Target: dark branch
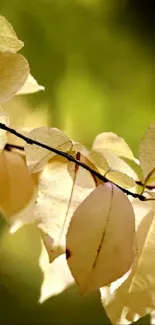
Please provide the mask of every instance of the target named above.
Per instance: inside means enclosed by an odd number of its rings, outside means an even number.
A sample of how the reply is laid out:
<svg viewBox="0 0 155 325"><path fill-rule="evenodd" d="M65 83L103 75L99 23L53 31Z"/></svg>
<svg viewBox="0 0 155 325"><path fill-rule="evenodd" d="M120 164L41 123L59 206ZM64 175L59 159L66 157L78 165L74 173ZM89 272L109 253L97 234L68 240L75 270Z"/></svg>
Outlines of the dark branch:
<svg viewBox="0 0 155 325"><path fill-rule="evenodd" d="M24 151L24 147L22 146L17 145L13 144L7 143L4 148L6 150L11 151L12 148L15 149L19 150Z"/></svg>
<svg viewBox="0 0 155 325"><path fill-rule="evenodd" d="M25 141L27 143L31 145L36 145L54 153L65 158L69 161L73 162L78 165L87 170L92 174L102 181L105 182L109 182L109 180L107 178L91 168L84 163L78 160L71 155L67 153L62 151L55 148L53 148L45 144L39 142L23 135L19 133L15 130L9 127L2 123L0 123L0 129L6 130L7 131L11 133ZM143 201L150 200L145 197L145 196L141 194L133 193L112 182L110 183L112 183L115 185L126 194ZM22 148L17 146L16 146L16 149Z"/></svg>

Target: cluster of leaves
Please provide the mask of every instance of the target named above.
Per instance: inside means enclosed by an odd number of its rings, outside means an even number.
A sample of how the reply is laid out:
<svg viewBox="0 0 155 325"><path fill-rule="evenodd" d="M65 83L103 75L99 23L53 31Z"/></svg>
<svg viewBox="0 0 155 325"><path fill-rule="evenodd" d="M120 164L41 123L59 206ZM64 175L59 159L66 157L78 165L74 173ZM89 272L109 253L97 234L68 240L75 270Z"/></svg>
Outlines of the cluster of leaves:
<svg viewBox="0 0 155 325"><path fill-rule="evenodd" d="M99 134L93 142L92 148L89 152L83 145L72 140L61 131L55 128L39 127L21 136L15 131L8 127L8 116L1 110L0 137L0 207L3 214L9 222L12 233L26 223L35 222L40 230L40 234L44 253L40 259L40 264L45 275L44 284L48 284L48 294L42 291L40 302L54 293L61 291L75 280L83 295L100 288L102 303L113 324L123 324L132 322L150 312L155 308L154 296L155 292L154 260L155 238L155 226L154 217L155 213L154 200L155 174L155 157L154 153L155 141L155 123L149 127L140 144L139 151L139 161L135 158L130 148L122 138L111 132ZM4 102L16 94L27 93L41 89L29 73L29 66L25 58L16 52L24 45L17 37L11 26L4 17L0 17L0 103ZM8 144L6 130L23 138L26 142L23 148ZM48 281L51 270L60 273L59 288L52 288L52 280L50 286ZM49 262L52 263L49 269Z"/></svg>

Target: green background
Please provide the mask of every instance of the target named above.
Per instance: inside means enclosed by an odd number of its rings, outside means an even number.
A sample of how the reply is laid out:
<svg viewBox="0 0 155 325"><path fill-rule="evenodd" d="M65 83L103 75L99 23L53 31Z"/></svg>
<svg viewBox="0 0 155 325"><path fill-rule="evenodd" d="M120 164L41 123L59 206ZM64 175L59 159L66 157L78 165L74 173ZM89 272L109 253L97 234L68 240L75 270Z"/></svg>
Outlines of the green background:
<svg viewBox="0 0 155 325"><path fill-rule="evenodd" d="M48 125L59 127L71 137L90 147L94 138L99 132L112 131L123 137L129 144L137 156L138 154L138 144L149 123L154 121L155 94L154 89L155 69L154 40L155 32L153 7L152 1L83 0L0 0L0 13L6 17L13 26L19 38L24 41L25 45L21 52L29 61L32 74L40 84L46 86L46 91L22 97L21 116L26 104L29 108L29 114L36 112L36 119L41 109L47 114ZM109 324L101 304L98 292L90 294L88 297L82 298L76 286L72 286L59 295L51 298L41 305L37 304L43 275L38 265L38 260L41 248L38 231L31 224L11 236L5 223L1 220L0 271L0 324ZM138 323L149 323L149 318L143 318Z"/></svg>

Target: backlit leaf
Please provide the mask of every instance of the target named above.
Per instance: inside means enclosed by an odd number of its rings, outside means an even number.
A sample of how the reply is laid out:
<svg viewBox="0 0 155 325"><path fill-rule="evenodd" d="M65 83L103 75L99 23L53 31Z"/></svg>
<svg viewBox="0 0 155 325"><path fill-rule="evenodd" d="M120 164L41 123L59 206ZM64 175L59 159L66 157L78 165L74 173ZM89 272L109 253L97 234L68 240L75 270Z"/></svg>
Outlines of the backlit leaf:
<svg viewBox="0 0 155 325"><path fill-rule="evenodd" d="M49 258L51 262L58 256L66 251L66 234L72 215L81 202L85 199L96 186L94 179L89 172L80 167L79 168L73 163L67 161L61 157L55 156L43 170L40 176L37 201L35 207L35 213L39 228L42 230L42 236L44 243L49 255ZM80 160L86 161L83 156Z"/></svg>
<svg viewBox="0 0 155 325"><path fill-rule="evenodd" d="M82 202L73 215L68 231L66 244L67 246L66 255L69 267L82 293L85 294L91 291L106 285L119 278L129 270L133 260L134 222L134 215L132 206L125 194L109 182L99 186Z"/></svg>
<svg viewBox="0 0 155 325"><path fill-rule="evenodd" d="M155 169L155 123L152 123L144 135L140 143L139 150L139 157L140 163L143 171L144 181L149 174L149 173Z"/></svg>
<svg viewBox="0 0 155 325"><path fill-rule="evenodd" d="M28 94L40 91L40 90L44 90L45 88L37 83L37 82L31 74L29 74L27 79L22 88L18 91L16 95Z"/></svg>
<svg viewBox="0 0 155 325"><path fill-rule="evenodd" d="M123 138L120 137L114 133L110 132L105 132L100 134L98 134L93 143L93 149L109 149L107 150L112 151L118 156L122 156L127 158L132 159L134 158L133 154L130 148Z"/></svg>
<svg viewBox="0 0 155 325"><path fill-rule="evenodd" d="M50 147L56 148L58 149L66 152L71 150L72 146L72 142L71 141L63 132L56 128L39 127L30 131L28 135L31 139L36 140ZM35 145L31 145L26 143L25 146L25 150L27 163L29 170L33 173L35 173L43 169L43 168L50 159L55 156L55 153L41 147Z"/></svg>
<svg viewBox="0 0 155 325"><path fill-rule="evenodd" d="M108 151L110 150L102 149L91 150L89 154L88 153L88 158L95 164L99 171L103 176L105 175L107 179L108 179L116 184L126 188L131 188L135 186L136 185L133 178L131 177L135 176L135 172L130 168L128 164L115 155L115 153Z"/></svg>
<svg viewBox="0 0 155 325"><path fill-rule="evenodd" d="M8 52L3 52L5 53L0 52L0 103L6 101L14 95L22 87L26 80L28 76L29 72L29 66L27 61L22 55L14 53Z"/></svg>
<svg viewBox="0 0 155 325"><path fill-rule="evenodd" d="M11 25L6 19L5 17L1 16L0 17L0 51L3 52L7 51L16 52L24 46L23 42L18 39L16 34Z"/></svg>
<svg viewBox="0 0 155 325"><path fill-rule="evenodd" d="M62 292L68 287L74 283L74 279L72 276L67 264L66 258L64 254L58 257L53 263L49 263L49 260L48 255L43 245L42 246L41 254L39 260L39 264L43 273L43 282L41 286L41 290L39 300L40 303L42 303L51 297L61 293Z"/></svg>
<svg viewBox="0 0 155 325"><path fill-rule="evenodd" d="M7 218L11 218L15 214L22 210L31 199L34 194L35 186L31 176L23 159L20 155L14 152L10 152L3 149L0 156L0 185L1 183L0 190L0 207L6 217Z"/></svg>
<svg viewBox="0 0 155 325"><path fill-rule="evenodd" d="M7 142L7 138L6 131L1 129L0 129L0 150L2 150L5 146ZM2 123L6 125L7 127L9 124L9 118L7 113L0 110L0 123Z"/></svg>
<svg viewBox="0 0 155 325"><path fill-rule="evenodd" d="M128 324L138 320L138 318L142 317L151 312L155 307L155 302L154 298L155 294L155 279L154 275L155 261L154 257L155 243L155 226L154 211L152 210L152 206L150 202L142 202L135 200L133 205L135 213L137 233L136 233L138 248L137 252L137 256L133 265L131 272L129 276L122 285L117 288L117 283L111 284L109 288L101 289L102 301L104 307L108 316L113 324Z"/></svg>

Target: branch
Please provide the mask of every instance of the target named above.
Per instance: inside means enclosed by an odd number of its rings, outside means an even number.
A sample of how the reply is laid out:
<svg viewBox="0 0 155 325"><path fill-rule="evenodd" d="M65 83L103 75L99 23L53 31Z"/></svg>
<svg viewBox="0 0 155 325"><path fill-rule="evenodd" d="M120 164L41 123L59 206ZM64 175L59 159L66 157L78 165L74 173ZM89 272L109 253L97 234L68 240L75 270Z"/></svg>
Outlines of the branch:
<svg viewBox="0 0 155 325"><path fill-rule="evenodd" d="M73 162L79 166L90 172L91 174L95 176L99 179L104 182L109 182L109 180L107 178L91 168L84 163L79 160L78 160L71 155L67 153L39 142L30 138L19 133L15 130L9 127L2 123L0 123L0 129L6 130L7 131L20 138L30 145L36 145L43 148L48 150L49 151L53 152L58 155L63 157L69 161ZM130 195L135 198L137 198L142 201L147 201L152 199L147 199L144 195L131 192L129 190L125 189L118 185L110 181L112 183L125 193L125 194ZM20 150L21 148L20 146L12 145L9 144L5 146L9 149L11 146L15 148Z"/></svg>

